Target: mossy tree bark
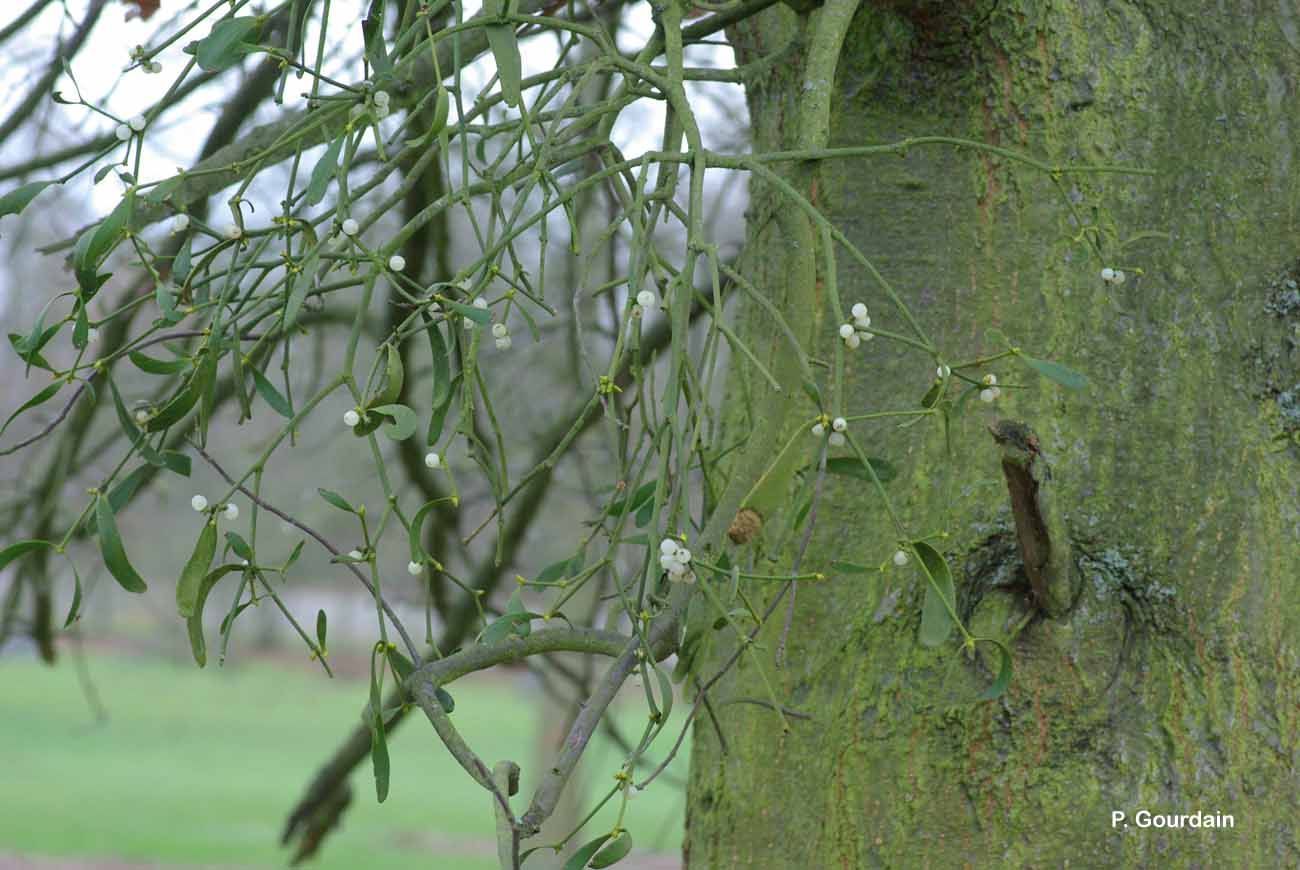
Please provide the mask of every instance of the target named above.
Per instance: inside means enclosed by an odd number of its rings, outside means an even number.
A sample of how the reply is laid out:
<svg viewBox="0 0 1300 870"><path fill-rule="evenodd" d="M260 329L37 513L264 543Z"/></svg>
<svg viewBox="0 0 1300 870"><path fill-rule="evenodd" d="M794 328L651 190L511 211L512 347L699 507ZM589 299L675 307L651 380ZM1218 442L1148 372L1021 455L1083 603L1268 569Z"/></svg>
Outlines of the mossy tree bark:
<svg viewBox="0 0 1300 870"><path fill-rule="evenodd" d="M941 426L857 425L854 435L901 472L888 488L909 530L931 538L953 566L962 612L976 631L1011 638L1016 674L1007 693L992 703L975 700L993 675L956 648L923 649L916 639L924 587L915 569L888 564L899 537L867 484L829 477L804 570L825 570L831 581L800 587L782 667L775 662L785 605L759 636L759 656L788 706L813 715L784 735L772 710L726 699L767 697L752 657L745 656L712 691L727 751L706 717L695 723L686 849L689 867L1294 866L1300 863L1300 608L1296 566L1300 564L1300 399L1300 296L1296 292L1300 86L1300 15L1289 1L1252 3L978 0L956 3L895 0L858 6L832 77L830 145L847 147L939 133L1022 150L1049 164L1127 164L1157 170L1156 177L1096 173L1055 179L986 153L943 146L917 147L899 155L785 166L784 172L897 286L951 365L1003 349L987 332L996 327L1029 354L1065 362L1091 376L1087 390L1069 393L1009 360L994 367L1004 389L995 409L972 401L952 426L950 457ZM1000 415L1030 423L1053 462L1055 498L1073 540L1078 598L1061 620L1034 619L1014 634L1026 608L1005 485L987 425ZM756 153L800 146L801 104L821 85L806 76L820 16L834 3L804 16L779 6L730 33L742 64L794 43L788 58L747 83ZM844 410L852 413L919 406L937 360L879 338L850 353ZM755 180L746 269L752 280L792 307L809 268L806 239L793 238L778 193ZM842 304L865 300L877 327L907 332L876 284L845 255L837 260ZM1233 814L1232 830L1138 830L1136 810ZM728 409L735 428L762 428L761 378L738 376ZM828 360L837 339L822 274L816 280L809 352ZM742 331L779 366L782 339L758 307L741 310ZM788 517L778 514L738 557L788 565L792 547L767 555ZM699 672L712 674L734 649L734 638L716 631ZM789 401L782 435L812 418L812 404ZM836 573L834 560L889 566L859 574ZM1126 269L1128 281L1116 287L1098 279L1103 265ZM1127 812L1132 828L1112 828L1111 811ZM1096 226L1100 257L1086 240Z"/></svg>

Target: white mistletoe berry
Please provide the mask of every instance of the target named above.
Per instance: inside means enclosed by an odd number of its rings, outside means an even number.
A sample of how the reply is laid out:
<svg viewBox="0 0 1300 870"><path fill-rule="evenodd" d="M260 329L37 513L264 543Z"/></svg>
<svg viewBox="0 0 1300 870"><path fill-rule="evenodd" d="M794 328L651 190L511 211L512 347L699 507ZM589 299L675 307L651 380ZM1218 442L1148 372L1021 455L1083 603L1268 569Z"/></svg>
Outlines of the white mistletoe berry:
<svg viewBox="0 0 1300 870"><path fill-rule="evenodd" d="M489 308L487 299L483 297L478 297L473 300L473 306L480 309L485 309Z"/></svg>
<svg viewBox="0 0 1300 870"><path fill-rule="evenodd" d="M856 330L852 324L846 323L839 326L839 333L840 337L846 340L852 337L856 334Z"/></svg>
<svg viewBox="0 0 1300 870"><path fill-rule="evenodd" d="M423 570L419 562L412 561L407 563L407 573L413 576L418 576Z"/></svg>
<svg viewBox="0 0 1300 870"><path fill-rule="evenodd" d="M354 427L359 424L361 417L355 409L349 409L343 416L343 420L346 426L350 427Z"/></svg>
<svg viewBox="0 0 1300 870"><path fill-rule="evenodd" d="M495 339L495 346L500 350L509 350L512 346L512 338L507 335L507 336Z"/></svg>
<svg viewBox="0 0 1300 870"><path fill-rule="evenodd" d="M836 417L832 422L832 430L835 432L840 433L845 431L847 427L847 421L842 417Z"/></svg>
<svg viewBox="0 0 1300 870"><path fill-rule="evenodd" d="M190 224L190 217L186 214L181 213L174 216L171 222L171 233L177 233L182 232L188 228Z"/></svg>
<svg viewBox="0 0 1300 870"><path fill-rule="evenodd" d="M390 95L386 92L381 90L374 93L372 97L373 103L377 106L387 107L390 102Z"/></svg>
<svg viewBox="0 0 1300 870"><path fill-rule="evenodd" d="M234 521L238 519L239 515L239 509L237 505L233 503L228 503L225 507L223 513L224 518L229 521Z"/></svg>
<svg viewBox="0 0 1300 870"><path fill-rule="evenodd" d="M860 346L863 336L856 333L844 339L846 346L851 349L856 349ZM870 338L870 335L866 335L865 338Z"/></svg>
<svg viewBox="0 0 1300 870"><path fill-rule="evenodd" d="M236 223L231 222L225 225L223 229L224 236L228 239L235 240L241 238L243 231L241 227Z"/></svg>
<svg viewBox="0 0 1300 870"><path fill-rule="evenodd" d="M825 434L825 425L819 421L812 426L811 433L814 437L823 437Z"/></svg>
<svg viewBox="0 0 1300 870"><path fill-rule="evenodd" d="M1126 281L1126 277L1125 273L1121 270L1115 270L1114 276L1113 280L1115 285L1121 285Z"/></svg>
<svg viewBox="0 0 1300 870"><path fill-rule="evenodd" d="M357 549L353 549L348 553L348 557L354 560L362 560L362 555L361 551Z"/></svg>
<svg viewBox="0 0 1300 870"><path fill-rule="evenodd" d="M350 218L343 220L341 227L343 233L350 236L355 235L359 230L359 224L355 219Z"/></svg>
<svg viewBox="0 0 1300 870"><path fill-rule="evenodd" d="M837 447L843 446L846 442L846 438L844 434L840 432L832 432L828 438L828 442L830 446Z"/></svg>
<svg viewBox="0 0 1300 870"><path fill-rule="evenodd" d="M980 391L979 398L986 403L991 403L997 399L1001 391L996 387L989 387Z"/></svg>
<svg viewBox="0 0 1300 870"><path fill-rule="evenodd" d="M160 61L150 61L145 67L145 72L152 74L158 74L162 72L163 67Z"/></svg>
<svg viewBox="0 0 1300 870"><path fill-rule="evenodd" d="M1103 281L1109 283L1113 282L1115 277L1115 269L1108 267L1106 267L1101 270L1100 276Z"/></svg>
<svg viewBox="0 0 1300 870"><path fill-rule="evenodd" d="M661 555L668 556L674 554L679 550L680 546L677 541L671 538L666 538L662 540L659 548Z"/></svg>
<svg viewBox="0 0 1300 870"><path fill-rule="evenodd" d="M656 297L653 291L647 289L639 292L636 297L637 304L644 308L648 308L654 305Z"/></svg>
<svg viewBox="0 0 1300 870"><path fill-rule="evenodd" d="M118 140L124 142L130 139L132 134L131 129L125 124L119 124L115 129L115 135Z"/></svg>
<svg viewBox="0 0 1300 870"><path fill-rule="evenodd" d="M866 305L860 302L854 304L851 309L851 315L856 320L860 320L867 319L868 315L868 310Z"/></svg>
<svg viewBox="0 0 1300 870"><path fill-rule="evenodd" d="M433 469L439 469L442 465L442 460L439 454L435 452L430 452L425 455L424 460L426 467Z"/></svg>
<svg viewBox="0 0 1300 870"><path fill-rule="evenodd" d="M987 387L991 387L997 385L997 379L995 375L990 373L983 376L982 380L982 384Z"/></svg>
<svg viewBox="0 0 1300 870"><path fill-rule="evenodd" d="M491 329L492 335L496 338L504 338L509 334L509 330L506 324L502 323L494 323Z"/></svg>
<svg viewBox="0 0 1300 870"><path fill-rule="evenodd" d="M388 266L391 271L400 272L404 270L406 265L405 259L400 255L392 255L388 261Z"/></svg>
<svg viewBox="0 0 1300 870"><path fill-rule="evenodd" d="M190 503L193 510L199 512L206 510L208 503L206 498L200 494L195 494L192 498Z"/></svg>
<svg viewBox="0 0 1300 870"><path fill-rule="evenodd" d="M894 552L892 559L894 564L899 567L906 565L909 559L907 552L901 549Z"/></svg>
<svg viewBox="0 0 1300 870"><path fill-rule="evenodd" d="M146 119L141 115L136 115L129 119L127 123L131 130L137 132L142 132L146 126Z"/></svg>
<svg viewBox="0 0 1300 870"><path fill-rule="evenodd" d="M936 370L936 376L940 379L946 379L951 373L951 368L946 365L940 365Z"/></svg>
<svg viewBox="0 0 1300 870"><path fill-rule="evenodd" d="M134 418L136 422L142 424L148 421L150 415L147 409L142 408L136 410L134 413Z"/></svg>

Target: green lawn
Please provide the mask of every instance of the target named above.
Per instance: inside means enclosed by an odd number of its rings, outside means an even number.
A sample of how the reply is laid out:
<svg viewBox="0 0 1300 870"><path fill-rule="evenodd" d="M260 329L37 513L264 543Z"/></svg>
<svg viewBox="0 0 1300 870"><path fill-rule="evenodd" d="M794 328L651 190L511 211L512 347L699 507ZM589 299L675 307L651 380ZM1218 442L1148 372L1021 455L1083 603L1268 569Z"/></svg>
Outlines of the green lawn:
<svg viewBox="0 0 1300 870"><path fill-rule="evenodd" d="M53 671L27 659L0 659L0 851L230 866L284 866L287 854L276 845L281 823L313 772L357 718L367 692L365 683L267 664L208 669L118 654L92 656L91 669L111 720L95 726L68 659ZM490 800L449 757L423 718L412 717L389 742L394 767L389 798L378 806L368 763L355 775L353 804L314 866L322 868L403 868L428 865L449 870L494 868ZM532 697L511 677L460 681L451 687L457 703L453 720L486 761L513 758L526 767L520 803L528 797L535 739ZM630 806L626 822L641 849L674 852L680 840L683 799L679 789L665 783L649 789ZM593 792L609 788L620 757L607 743L599 743L584 763ZM609 807L577 840L609 830L614 807ZM645 709L627 704L628 733L636 740ZM666 752L677 732L671 728L654 748ZM682 776L687 753L684 749L670 772Z"/></svg>

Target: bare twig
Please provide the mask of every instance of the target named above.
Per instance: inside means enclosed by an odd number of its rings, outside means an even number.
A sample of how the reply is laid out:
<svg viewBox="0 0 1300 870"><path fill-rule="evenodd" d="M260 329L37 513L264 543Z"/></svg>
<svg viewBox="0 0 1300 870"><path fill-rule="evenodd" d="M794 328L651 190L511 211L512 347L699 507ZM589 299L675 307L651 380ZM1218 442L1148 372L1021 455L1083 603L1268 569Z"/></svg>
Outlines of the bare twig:
<svg viewBox="0 0 1300 870"><path fill-rule="evenodd" d="M45 72L0 126L0 144L8 139L27 119L39 103L46 99L54 82L63 72L65 63L78 53L91 33L108 0L92 0L81 23L66 44L60 45Z"/></svg>
<svg viewBox="0 0 1300 870"><path fill-rule="evenodd" d="M27 439L18 443L13 446L0 451L0 456L10 455L42 439L52 431L65 419L77 400L86 389L87 382L82 382L57 416L42 429Z"/></svg>

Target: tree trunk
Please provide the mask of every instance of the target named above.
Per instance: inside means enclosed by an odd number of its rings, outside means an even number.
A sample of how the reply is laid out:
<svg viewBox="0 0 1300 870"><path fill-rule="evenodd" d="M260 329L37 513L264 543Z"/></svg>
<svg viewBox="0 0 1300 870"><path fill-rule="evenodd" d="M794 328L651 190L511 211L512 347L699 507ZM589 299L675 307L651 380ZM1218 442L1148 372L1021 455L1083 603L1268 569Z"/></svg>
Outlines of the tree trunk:
<svg viewBox="0 0 1300 870"><path fill-rule="evenodd" d="M1007 638L1015 664L1009 691L991 703L976 700L994 678L988 657L969 660L955 638L933 650L917 643L925 582L914 565L893 566L899 535L868 482L828 475L803 571L825 571L830 581L800 585L782 667L776 662L786 604L711 693L727 752L707 716L695 722L686 850L689 867L1298 866L1300 802L1300 595L1300 307L1297 221L1300 13L1290 0L1256 3L877 0L856 9L833 75L830 146L857 146L937 133L1021 151L1049 164L1145 166L1158 174L1046 174L984 150L929 144L895 154L782 165L781 173L874 261L952 366L1006 349L989 331L998 329L1029 355L1064 362L1091 377L1086 390L1068 392L1011 358L961 374L996 373L1003 393L993 406L969 400L951 426L951 459L939 421L851 423L852 435L899 470L887 489L908 531L945 553L957 582L959 610L976 633ZM999 453L986 427L1001 416L1029 423L1052 464L1056 505L1073 541L1074 605L1059 620L1031 614ZM747 81L755 153L806 146L801 104L832 83L805 79L819 19L837 10L834 0L805 17L778 6L730 33L743 64L799 39L793 54ZM847 354L845 401L832 415L919 407L939 360L880 337ZM794 317L810 257L779 191L755 179L745 272ZM877 283L840 248L837 275L842 308L863 300L877 328L910 332ZM765 516L767 532L732 556L770 574L791 563L790 509ZM838 324L820 274L814 288L808 353L832 361ZM761 378L741 373L727 409L734 430L763 428ZM781 365L781 337L760 308L748 306L739 326L768 365ZM1231 814L1234 828L1170 830L1138 827L1137 814ZM757 658L787 706L812 715L784 734L772 709L726 700L767 698ZM778 440L809 424L817 408L786 396ZM714 674L735 648L734 634L716 630L698 673ZM1124 269L1123 285L1101 281L1102 267ZM871 565L863 574L833 568L835 561ZM770 602L775 584L751 593Z"/></svg>

